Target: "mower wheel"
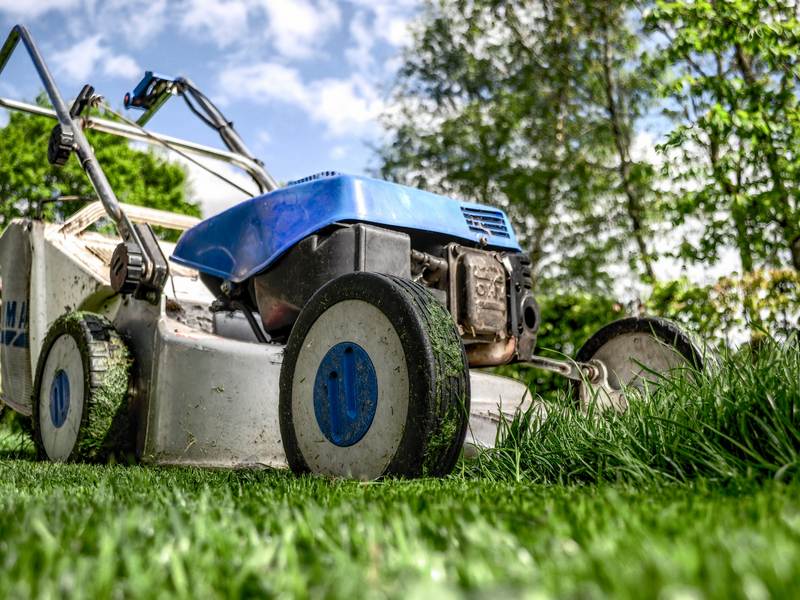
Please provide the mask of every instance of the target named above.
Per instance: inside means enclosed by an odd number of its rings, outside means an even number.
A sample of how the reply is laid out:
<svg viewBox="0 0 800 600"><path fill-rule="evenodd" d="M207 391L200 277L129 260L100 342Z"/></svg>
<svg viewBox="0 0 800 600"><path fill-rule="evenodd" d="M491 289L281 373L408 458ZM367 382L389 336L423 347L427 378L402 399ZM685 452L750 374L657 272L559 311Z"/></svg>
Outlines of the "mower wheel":
<svg viewBox="0 0 800 600"><path fill-rule="evenodd" d="M573 396L585 410L593 400L601 407L606 406L623 412L628 406L625 389L641 389L679 369L688 368L696 372L704 370L703 355L688 335L675 323L666 319L651 317L632 317L618 320L608 324L593 334L579 350L575 359L579 364L593 361L604 371L604 382L599 386L593 386L587 383L572 382Z"/></svg>
<svg viewBox="0 0 800 600"><path fill-rule="evenodd" d="M48 332L38 361L34 385L32 408L32 420L36 445L40 457L54 461L95 461L104 459L112 452L126 449L129 435L127 403L130 361L127 348L113 327L103 316L86 313L69 313L57 319Z"/></svg>
<svg viewBox="0 0 800 600"><path fill-rule="evenodd" d="M280 427L289 465L297 473L307 472L368 480L386 476L440 476L449 473L457 462L464 439L469 415L469 372L464 348L449 312L423 286L399 277L361 272L344 275L323 286L303 308L287 342L280 382Z"/></svg>

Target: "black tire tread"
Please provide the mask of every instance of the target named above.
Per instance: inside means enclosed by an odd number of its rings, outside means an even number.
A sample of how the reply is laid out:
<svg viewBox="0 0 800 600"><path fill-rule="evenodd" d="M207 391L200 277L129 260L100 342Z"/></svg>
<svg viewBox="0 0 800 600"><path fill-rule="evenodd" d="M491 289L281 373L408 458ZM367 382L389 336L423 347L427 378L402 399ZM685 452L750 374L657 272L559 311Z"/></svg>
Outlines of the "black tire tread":
<svg viewBox="0 0 800 600"><path fill-rule="evenodd" d="M103 460L116 451L129 451L130 434L127 400L127 392L123 398L117 394L112 397L112 405L104 407L101 415L98 406L98 399L108 384L107 378L114 365L125 363L127 369L130 359L127 347L110 322L103 316L84 312L66 314L56 320L50 328L44 342L37 367L32 402L34 439L40 458L47 458L43 446L39 429L39 393L46 356L56 339L66 334L74 338L84 358L84 368L88 367L85 377L86 403L83 411L79 433L70 461L94 462Z"/></svg>
<svg viewBox="0 0 800 600"><path fill-rule="evenodd" d="M434 358L436 362L439 404L432 419L433 427L427 439L434 440L446 434L445 428L449 418L459 418L455 435L444 448L426 453L426 460L423 468L426 475L438 477L448 474L454 467L459 457L467 431L470 407L469 371L466 353L455 323L449 313L428 289L414 281L391 275L385 275L406 293L413 301L426 330L430 332L436 327L442 316L442 311L447 314L451 326L443 331L446 335L445 343L450 347L450 352L459 352L461 359L461 370L457 372L449 372L448 363L448 351L443 348L434 346Z"/></svg>

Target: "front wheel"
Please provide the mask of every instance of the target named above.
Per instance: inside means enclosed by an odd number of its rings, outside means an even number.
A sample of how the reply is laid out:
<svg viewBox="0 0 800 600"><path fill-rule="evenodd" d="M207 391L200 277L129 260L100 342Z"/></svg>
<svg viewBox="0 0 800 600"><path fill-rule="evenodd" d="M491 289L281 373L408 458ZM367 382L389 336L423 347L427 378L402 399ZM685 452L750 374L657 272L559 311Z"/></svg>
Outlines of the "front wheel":
<svg viewBox="0 0 800 600"><path fill-rule="evenodd" d="M48 331L38 362L34 385L32 419L35 440L40 457L54 461L101 461L114 452L127 450L129 439L127 404L130 359L127 348L111 324L102 316L85 313L69 313L56 320Z"/></svg>
<svg viewBox="0 0 800 600"><path fill-rule="evenodd" d="M631 390L640 390L679 370L688 368L694 371L702 371L704 367L702 354L688 335L673 322L662 318L650 317L631 317L615 321L601 328L589 338L576 355L576 363L593 363L602 371L603 381L593 385L587 382L573 384L573 392L584 411L593 402L601 408L606 407L624 411L628 405L626 393Z"/></svg>
<svg viewBox="0 0 800 600"><path fill-rule="evenodd" d="M322 287L303 308L289 338L282 366L280 388L280 427L289 465L297 473L307 472L369 480L385 476L440 476L450 472L458 459L469 417L469 372L464 348L450 314L426 288L408 280L386 275L359 272L342 276Z"/></svg>

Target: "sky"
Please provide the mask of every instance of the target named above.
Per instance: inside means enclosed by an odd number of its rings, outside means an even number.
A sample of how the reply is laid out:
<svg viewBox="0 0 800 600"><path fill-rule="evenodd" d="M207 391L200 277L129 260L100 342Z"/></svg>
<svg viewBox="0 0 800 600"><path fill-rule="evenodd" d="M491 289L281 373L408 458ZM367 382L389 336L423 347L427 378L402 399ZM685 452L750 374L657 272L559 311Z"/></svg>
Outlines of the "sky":
<svg viewBox="0 0 800 600"><path fill-rule="evenodd" d="M123 95L134 88L146 70L189 78L224 111L255 155L262 159L275 178L283 182L326 170L364 175L375 163L373 147L380 141L382 132L377 118L388 107L388 90L400 64L402 50L410 41L409 26L418 9L418 0L0 0L0 28L4 37L15 23L29 27L67 101L75 96L84 83L91 83L113 107L122 109ZM147 125L152 130L220 147L218 136L195 118L180 100L172 99ZM0 79L0 96L31 101L42 88L25 52L19 47ZM189 164L193 195L202 202L205 214L212 214L242 199L243 195ZM226 174L246 186L250 180L226 169ZM8 118L0 109L0 126ZM138 117L136 111L127 111L127 116Z"/></svg>
<svg viewBox="0 0 800 600"><path fill-rule="evenodd" d="M373 148L383 138L378 116L390 107L388 92L410 40L410 26L419 10L420 0L0 0L0 28L4 37L14 24L23 23L31 30L66 99L70 100L85 83L91 83L113 106L121 110L123 95L134 88L146 70L191 78L231 119L247 144L278 181L285 182L325 170L365 175L376 162ZM151 130L221 147L217 134L198 121L180 100L173 99L147 124ZM188 168L192 198L200 203L205 216L210 216L248 197L181 158L172 157ZM0 95L30 101L43 89L26 54L19 48L0 78ZM637 137L635 154L660 162L653 149L659 130L655 121ZM689 275L692 279L705 280L717 273L708 269L687 271L675 262L664 258L658 264L667 276ZM227 165L203 161L247 189L255 189L248 177ZM731 271L732 258L721 261L721 273ZM0 108L0 127L8 118ZM671 248L677 241L660 240Z"/></svg>

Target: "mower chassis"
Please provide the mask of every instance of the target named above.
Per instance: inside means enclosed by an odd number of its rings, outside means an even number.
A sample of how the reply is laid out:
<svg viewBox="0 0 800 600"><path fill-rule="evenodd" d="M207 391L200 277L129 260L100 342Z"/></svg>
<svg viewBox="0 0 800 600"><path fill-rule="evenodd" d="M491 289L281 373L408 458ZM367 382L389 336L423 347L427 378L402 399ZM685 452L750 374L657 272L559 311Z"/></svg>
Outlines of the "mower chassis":
<svg viewBox="0 0 800 600"><path fill-rule="evenodd" d="M132 416L137 424L137 455L146 463L221 467L286 466L278 419L278 384L285 346L259 343L214 334L209 309L213 298L199 279L197 271L171 264L171 281L159 303L152 304L115 294L108 280L110 256L119 239L90 232L89 227L105 214L99 202L90 204L61 225L25 220L14 220L0 238L0 274L3 278L7 318L14 302L16 315L27 314L28 347L1 346L5 403L20 413L31 415L31 375L35 370L41 347L50 325L62 314L84 310L106 316L127 341L133 356L131 402ZM488 447L494 445L499 423L532 406L525 386L509 379L471 371L471 416L466 445ZM178 229L194 225L194 218L134 206L122 205L132 222L144 221ZM162 251L169 256L173 245L162 242Z"/></svg>

